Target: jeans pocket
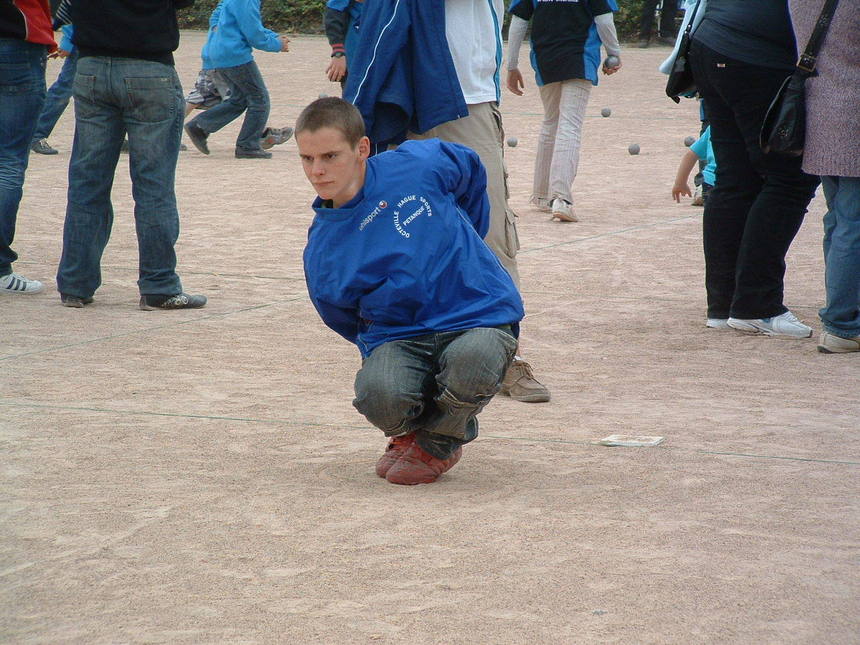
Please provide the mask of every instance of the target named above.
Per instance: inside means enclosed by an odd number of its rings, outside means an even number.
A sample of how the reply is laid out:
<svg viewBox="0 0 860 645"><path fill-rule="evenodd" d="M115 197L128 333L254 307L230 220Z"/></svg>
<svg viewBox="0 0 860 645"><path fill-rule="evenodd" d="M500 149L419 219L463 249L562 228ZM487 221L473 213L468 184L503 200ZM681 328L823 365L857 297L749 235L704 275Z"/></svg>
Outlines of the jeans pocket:
<svg viewBox="0 0 860 645"><path fill-rule="evenodd" d="M165 76L163 77L128 77L124 78L127 94L131 108L131 115L139 121L152 123L166 121L172 119L177 108L176 90L173 78Z"/></svg>
<svg viewBox="0 0 860 645"><path fill-rule="evenodd" d="M17 94L31 92L37 87L36 79L31 66L26 63L0 62L0 93L5 94Z"/></svg>

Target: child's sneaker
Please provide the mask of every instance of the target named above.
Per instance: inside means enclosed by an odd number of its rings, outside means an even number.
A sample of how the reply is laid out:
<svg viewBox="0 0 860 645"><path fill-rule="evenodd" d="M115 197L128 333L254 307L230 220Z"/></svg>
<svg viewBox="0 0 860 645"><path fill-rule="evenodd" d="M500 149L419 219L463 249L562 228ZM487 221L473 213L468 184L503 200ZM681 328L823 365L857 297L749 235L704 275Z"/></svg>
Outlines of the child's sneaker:
<svg viewBox="0 0 860 645"><path fill-rule="evenodd" d="M556 219L567 222L577 222L578 220L574 212L572 204L560 198L554 198L551 202L551 207L552 219Z"/></svg>
<svg viewBox="0 0 860 645"><path fill-rule="evenodd" d="M268 127L263 131L263 135L261 138L261 146L265 151L273 147L273 146L282 144L289 140L293 134L293 128L289 127L279 128L274 128Z"/></svg>
<svg viewBox="0 0 860 645"><path fill-rule="evenodd" d="M44 155L57 155L58 151L51 146L49 144L46 138L41 138L32 142L30 147L33 152Z"/></svg>
<svg viewBox="0 0 860 645"><path fill-rule="evenodd" d="M201 308L207 303L207 297L200 295L192 295L180 293L172 296L156 295L142 295L139 304L141 310L149 311L157 309L170 310L178 309Z"/></svg>
<svg viewBox="0 0 860 645"><path fill-rule="evenodd" d="M809 338L812 334L812 328L804 324L791 311L787 311L781 315L762 319L738 319L731 316L728 320L728 325L734 329L747 333L762 334L774 337L793 338Z"/></svg>
<svg viewBox="0 0 860 645"><path fill-rule="evenodd" d="M449 470L459 461L462 455L462 447L458 447L451 456L444 460L436 458L422 449L417 442L413 442L406 451L387 472L386 479L391 483L402 485L412 485L424 483L431 483L437 480L440 475Z"/></svg>
<svg viewBox="0 0 860 645"><path fill-rule="evenodd" d="M13 293L27 295L37 294L43 291L44 285L38 281L28 279L14 272L0 278L0 292Z"/></svg>
<svg viewBox="0 0 860 645"><path fill-rule="evenodd" d="M377 462L375 472L380 478L385 478L388 472L414 442L414 433L408 433L410 434L394 437L390 439L385 451Z"/></svg>

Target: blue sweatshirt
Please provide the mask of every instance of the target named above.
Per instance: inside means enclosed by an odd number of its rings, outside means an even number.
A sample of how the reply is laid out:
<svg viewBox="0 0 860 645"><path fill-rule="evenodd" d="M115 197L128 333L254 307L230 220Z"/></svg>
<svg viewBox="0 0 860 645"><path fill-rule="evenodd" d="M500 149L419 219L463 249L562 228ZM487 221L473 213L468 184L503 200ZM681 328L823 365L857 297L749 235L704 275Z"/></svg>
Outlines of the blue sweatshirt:
<svg viewBox="0 0 860 645"><path fill-rule="evenodd" d="M432 139L424 141L407 141L396 150L369 157L364 186L352 200L340 208L325 208L320 197L313 204L316 214L304 253L304 268L310 298L326 325L354 344L365 357L385 342L433 333L512 324L515 335L523 315L522 300L508 273L482 239L489 227L489 205L486 193L486 173L476 153L464 146Z"/></svg>
<svg viewBox="0 0 860 645"><path fill-rule="evenodd" d="M256 48L264 51L277 52L281 51L281 42L277 34L263 26L260 11L260 0L222 0L212 13L207 40L202 50L203 68L208 70L235 67L253 61L252 49Z"/></svg>

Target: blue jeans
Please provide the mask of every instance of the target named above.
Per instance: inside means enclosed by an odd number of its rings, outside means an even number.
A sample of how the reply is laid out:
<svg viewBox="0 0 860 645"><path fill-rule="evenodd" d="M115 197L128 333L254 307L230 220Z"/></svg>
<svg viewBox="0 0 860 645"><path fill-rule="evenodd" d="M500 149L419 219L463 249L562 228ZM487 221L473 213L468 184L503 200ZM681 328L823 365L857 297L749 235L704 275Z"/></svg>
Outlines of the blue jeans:
<svg viewBox="0 0 860 645"><path fill-rule="evenodd" d="M78 56L77 51L66 57L58 77L48 90L47 95L32 138L35 141L49 137L58 120L65 110L71 98L73 90L73 82L76 71Z"/></svg>
<svg viewBox="0 0 860 645"><path fill-rule="evenodd" d="M446 459L461 445L474 439L478 433L477 415L499 390L506 371L516 351L517 341L506 328L477 328L463 331L441 332L403 340L391 341L379 346L364 360L355 380L355 399L352 404L374 425L382 430L386 436L396 436L414 432L419 446L438 459Z"/></svg>
<svg viewBox="0 0 860 645"><path fill-rule="evenodd" d="M106 57L84 57L79 60L74 85L76 126L69 170L69 185L62 254L57 275L57 286L61 293L89 298L101 284L100 260L111 233L113 212L110 195L123 137L128 133L130 170L139 253L139 288L142 295L175 295L182 291L180 280L175 270L176 260L174 246L179 234L179 220L174 189L175 170L180 142L184 104L181 86L173 66L142 60Z"/></svg>
<svg viewBox="0 0 860 645"><path fill-rule="evenodd" d="M823 176L822 181L828 208L824 218L824 244L826 304L819 312L825 330L843 338L852 338L860 336L860 177Z"/></svg>
<svg viewBox="0 0 860 645"><path fill-rule="evenodd" d="M11 274L12 264L19 258L11 248L14 237L18 208L22 196L25 173L28 163L32 134L45 97L45 70L47 47L11 38L0 38L0 277Z"/></svg>
<svg viewBox="0 0 860 645"><path fill-rule="evenodd" d="M269 94L256 62L252 61L243 65L217 70L230 89L230 95L226 100L198 115L191 122L207 133L216 132L245 112L245 117L235 146L242 150L261 150L260 139L269 117L270 107Z"/></svg>

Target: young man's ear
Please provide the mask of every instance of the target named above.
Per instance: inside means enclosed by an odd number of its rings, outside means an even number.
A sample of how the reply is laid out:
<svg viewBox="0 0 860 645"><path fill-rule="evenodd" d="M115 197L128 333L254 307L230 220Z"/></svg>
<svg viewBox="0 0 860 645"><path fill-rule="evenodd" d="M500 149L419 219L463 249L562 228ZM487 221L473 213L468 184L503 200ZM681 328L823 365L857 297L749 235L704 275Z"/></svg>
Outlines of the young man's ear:
<svg viewBox="0 0 860 645"><path fill-rule="evenodd" d="M370 141L367 136L363 136L358 143L357 149L359 153L361 159L366 160L370 155Z"/></svg>

